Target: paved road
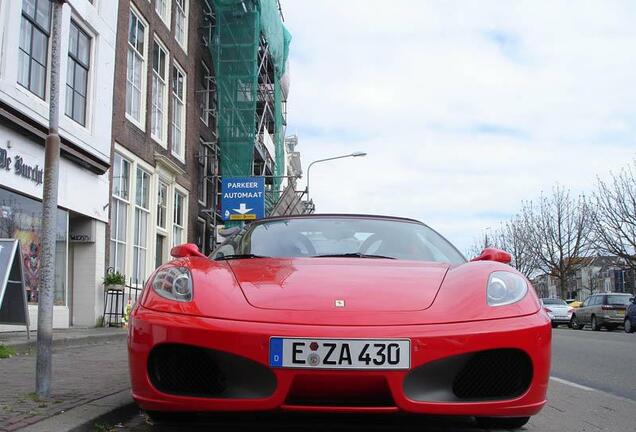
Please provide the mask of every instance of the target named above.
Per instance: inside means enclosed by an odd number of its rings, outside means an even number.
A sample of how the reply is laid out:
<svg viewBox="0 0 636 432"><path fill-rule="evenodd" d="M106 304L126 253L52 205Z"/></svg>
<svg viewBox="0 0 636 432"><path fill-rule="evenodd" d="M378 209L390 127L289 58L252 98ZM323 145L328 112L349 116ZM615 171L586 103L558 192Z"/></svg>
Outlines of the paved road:
<svg viewBox="0 0 636 432"><path fill-rule="evenodd" d="M560 378L636 401L636 334L625 334L621 329L612 332L604 331L596 332L588 329L577 331L564 328L558 328L553 331L553 353L552 376Z"/></svg>
<svg viewBox="0 0 636 432"><path fill-rule="evenodd" d="M631 432L636 431L636 377L634 373L636 362L636 334L629 335L618 331L608 332L577 331L563 328L554 330L553 357L553 371L548 398L549 402L539 415L533 417L523 430L539 432ZM125 421L113 430L135 432L174 432L178 431L237 430L318 431L346 431L359 430L372 431L465 432L482 430L474 426L469 419L450 419L415 416L372 416L292 415L288 413L275 415L252 414L204 416L185 422L154 424L145 415L141 414Z"/></svg>

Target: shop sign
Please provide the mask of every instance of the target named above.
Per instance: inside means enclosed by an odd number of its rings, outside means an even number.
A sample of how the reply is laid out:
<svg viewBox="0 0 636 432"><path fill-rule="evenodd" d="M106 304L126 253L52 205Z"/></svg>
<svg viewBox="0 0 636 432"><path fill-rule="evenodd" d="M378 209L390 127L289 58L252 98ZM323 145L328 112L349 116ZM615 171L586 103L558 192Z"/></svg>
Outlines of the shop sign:
<svg viewBox="0 0 636 432"><path fill-rule="evenodd" d="M0 147L0 172L5 171L11 171L16 175L30 180L39 186L43 183L43 169L38 164L34 165L25 162L21 155L15 155L14 158L9 157L8 150Z"/></svg>
<svg viewBox="0 0 636 432"><path fill-rule="evenodd" d="M19 246L19 241L14 239L0 239L0 323L9 324L26 325L28 330L29 322L26 291L22 262L21 248Z"/></svg>

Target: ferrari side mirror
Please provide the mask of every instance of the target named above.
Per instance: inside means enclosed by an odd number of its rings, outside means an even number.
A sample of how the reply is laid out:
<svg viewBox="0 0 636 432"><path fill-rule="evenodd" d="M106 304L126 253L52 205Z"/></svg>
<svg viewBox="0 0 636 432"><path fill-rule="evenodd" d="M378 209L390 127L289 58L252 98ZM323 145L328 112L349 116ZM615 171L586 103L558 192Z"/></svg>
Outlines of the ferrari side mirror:
<svg viewBox="0 0 636 432"><path fill-rule="evenodd" d="M500 262L506 264L510 263L512 258L510 254L500 249L494 248L484 248L480 255L472 259L471 261L493 261Z"/></svg>
<svg viewBox="0 0 636 432"><path fill-rule="evenodd" d="M197 245L190 243L178 245L172 248L170 253L172 257L176 258L180 258L193 256L200 257L205 257L205 255L201 253Z"/></svg>

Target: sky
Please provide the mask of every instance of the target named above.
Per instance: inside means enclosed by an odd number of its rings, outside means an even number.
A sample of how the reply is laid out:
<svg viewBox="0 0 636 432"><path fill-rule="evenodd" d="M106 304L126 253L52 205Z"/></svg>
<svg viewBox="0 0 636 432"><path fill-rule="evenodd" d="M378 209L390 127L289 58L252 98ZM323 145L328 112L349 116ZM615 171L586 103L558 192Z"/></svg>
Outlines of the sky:
<svg viewBox="0 0 636 432"><path fill-rule="evenodd" d="M291 86L288 98L288 135L297 134L305 173L299 187L304 187L307 165L314 160L363 150L368 156L314 164L310 174L310 194L318 213L331 212L384 214L416 218L435 228L464 252L489 225L494 227L519 211L522 200L532 200L558 183L577 192L591 193L597 176L604 177L636 158L636 1L565 1L543 0L520 1L324 0L281 0L285 23L292 36L289 64Z"/></svg>

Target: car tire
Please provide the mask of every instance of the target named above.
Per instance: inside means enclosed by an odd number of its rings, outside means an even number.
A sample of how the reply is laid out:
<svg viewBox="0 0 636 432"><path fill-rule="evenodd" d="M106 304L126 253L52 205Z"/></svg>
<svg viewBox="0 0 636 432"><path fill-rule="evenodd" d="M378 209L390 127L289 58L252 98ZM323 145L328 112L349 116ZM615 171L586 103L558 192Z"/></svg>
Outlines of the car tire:
<svg viewBox="0 0 636 432"><path fill-rule="evenodd" d="M632 333L635 331L634 327L629 319L630 318L626 318L624 324L624 329L625 333Z"/></svg>
<svg viewBox="0 0 636 432"><path fill-rule="evenodd" d="M578 321L578 320L575 314L571 318L569 326L570 326L570 328L578 330L582 330L584 327L584 325Z"/></svg>
<svg viewBox="0 0 636 432"><path fill-rule="evenodd" d="M591 318L591 326L593 331L600 331L601 327L598 323L597 320L596 316L593 315Z"/></svg>
<svg viewBox="0 0 636 432"><path fill-rule="evenodd" d="M476 420L478 427L488 429L518 429L525 425L529 421L530 417L511 417L507 418L489 417L478 417Z"/></svg>

